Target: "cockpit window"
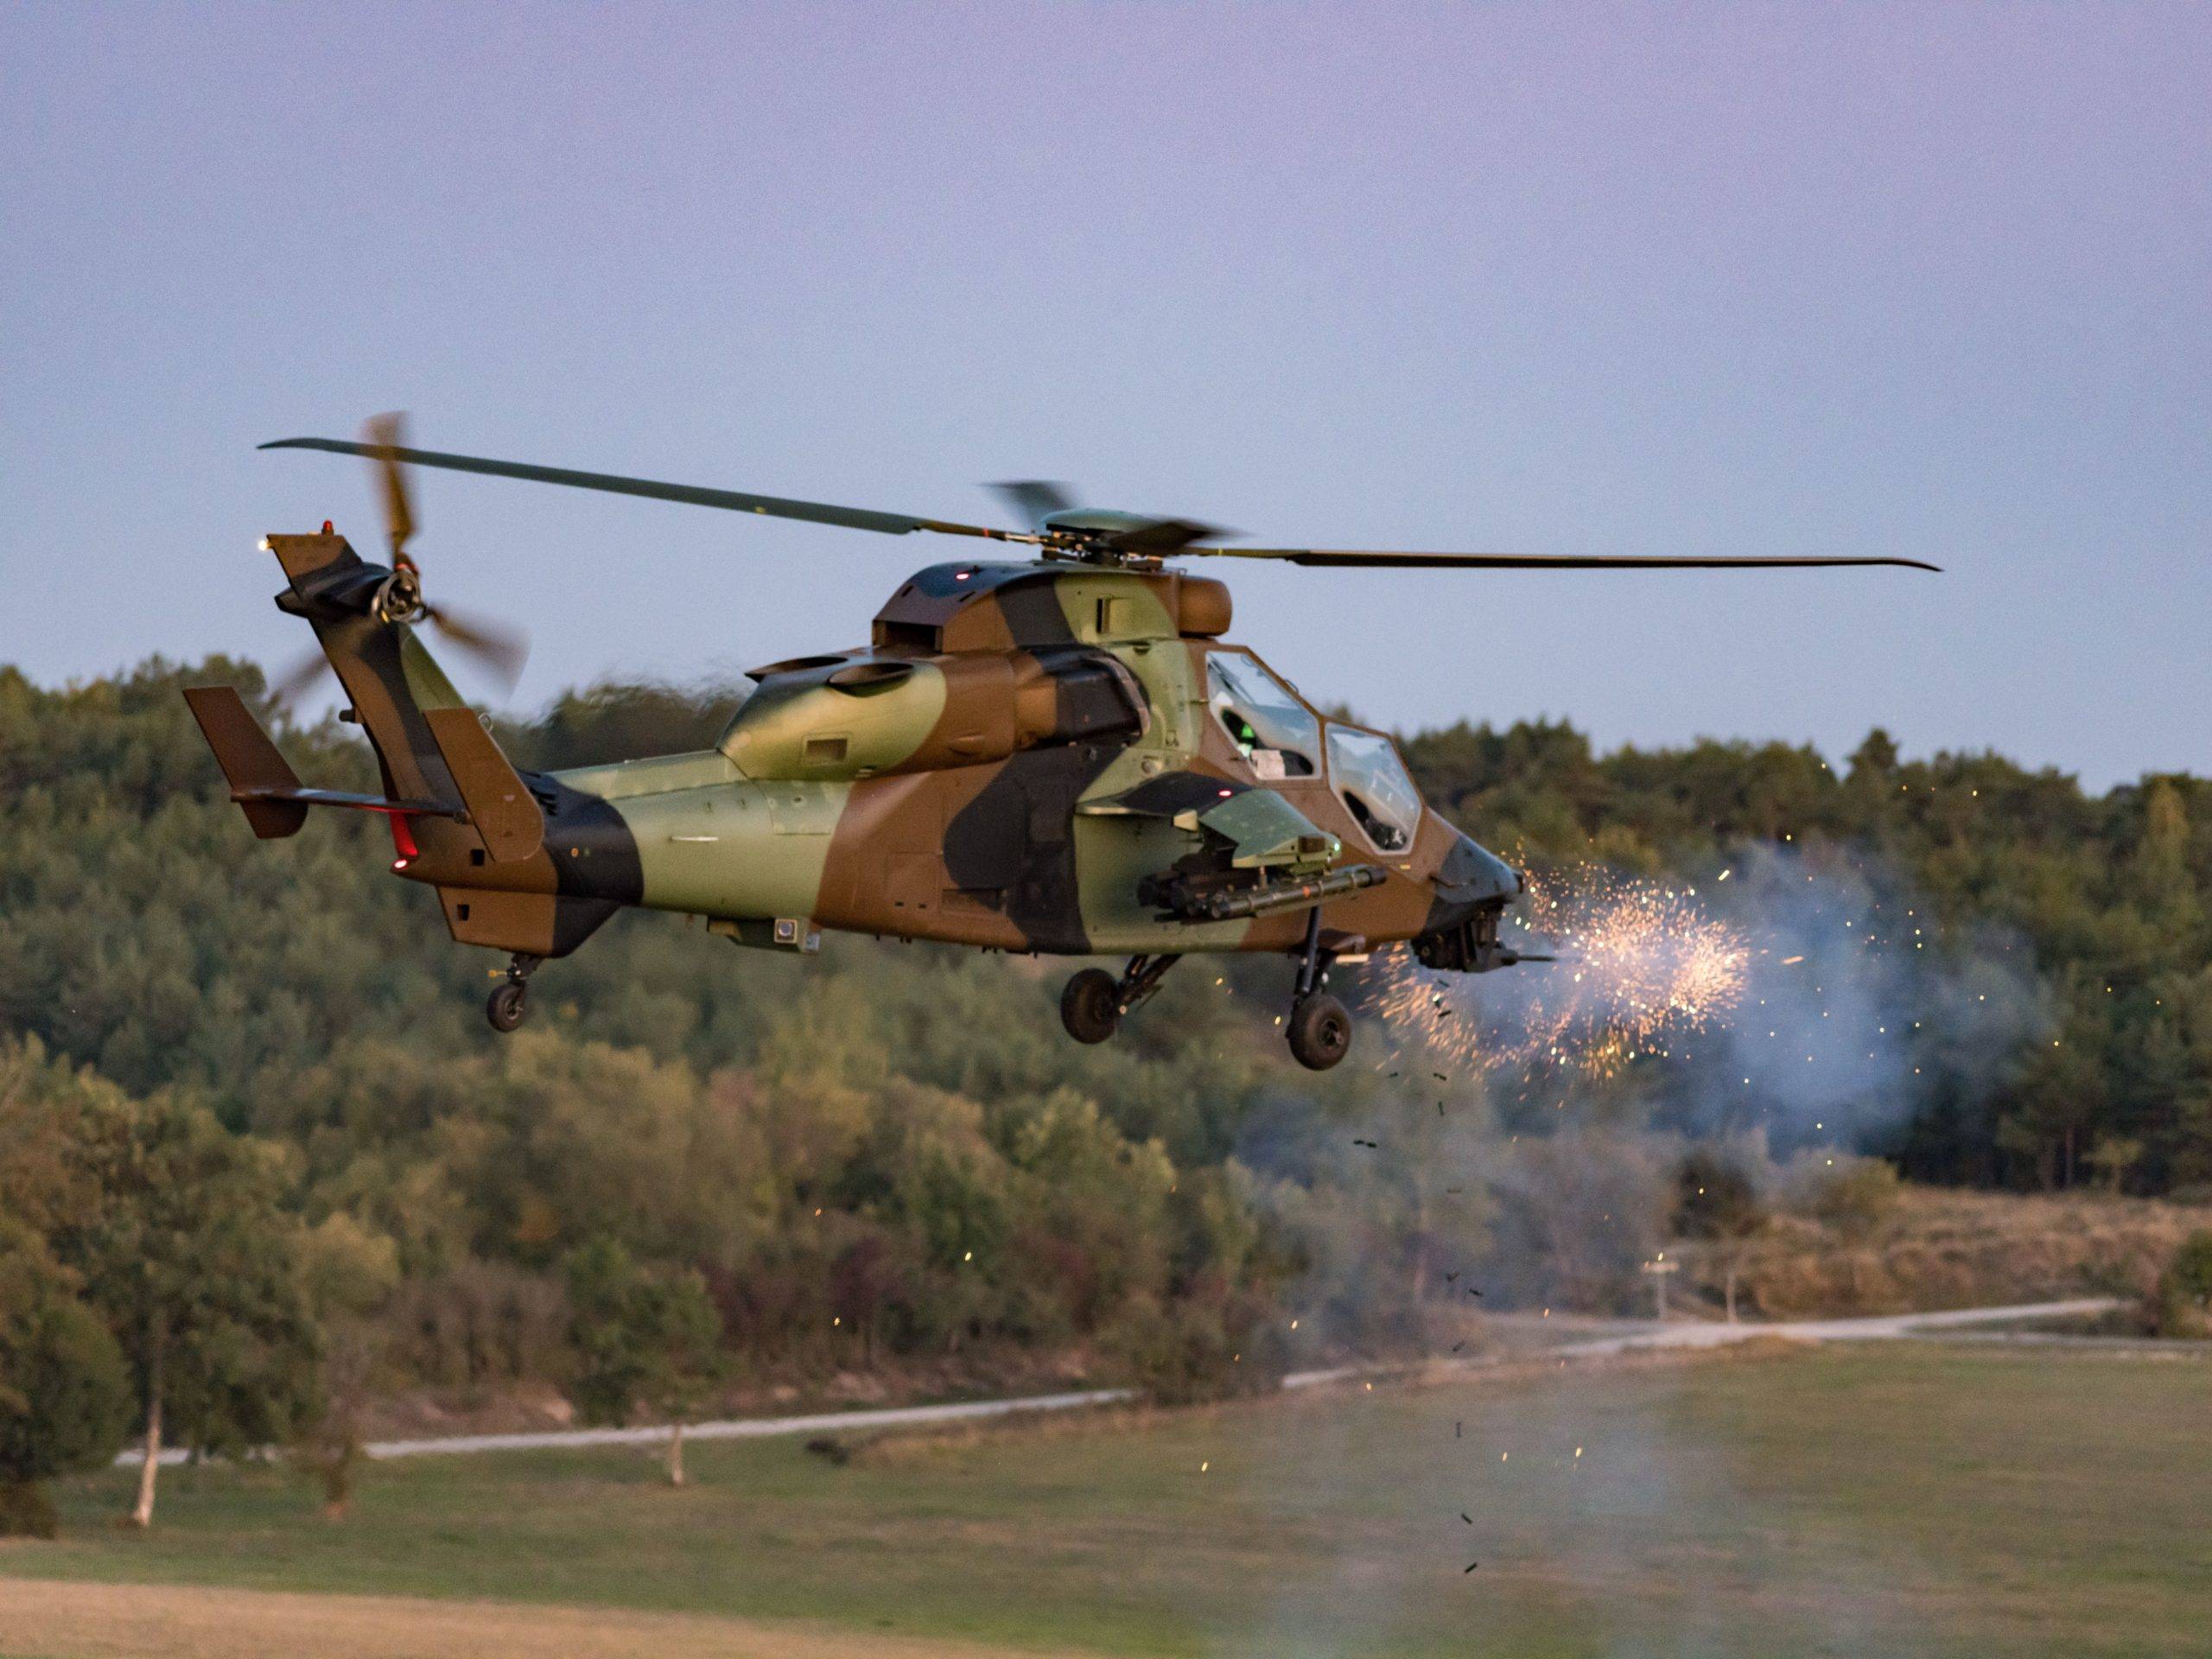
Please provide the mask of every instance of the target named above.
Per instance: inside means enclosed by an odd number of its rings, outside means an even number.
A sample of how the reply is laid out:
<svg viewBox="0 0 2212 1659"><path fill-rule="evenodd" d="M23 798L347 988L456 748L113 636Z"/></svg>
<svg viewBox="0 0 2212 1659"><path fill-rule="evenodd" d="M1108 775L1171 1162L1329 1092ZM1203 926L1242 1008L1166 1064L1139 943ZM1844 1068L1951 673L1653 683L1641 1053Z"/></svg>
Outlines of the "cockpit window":
<svg viewBox="0 0 2212 1659"><path fill-rule="evenodd" d="M1327 734L1332 779L1337 791L1370 841L1383 853L1398 852L1409 849L1419 823L1422 803L1390 740L1379 734L1332 723Z"/></svg>
<svg viewBox="0 0 2212 1659"><path fill-rule="evenodd" d="M1318 718L1303 706L1287 688L1252 658L1234 652L1217 651L1207 653L1210 708L1223 728L1261 779L1313 776L1319 770L1319 732Z"/></svg>

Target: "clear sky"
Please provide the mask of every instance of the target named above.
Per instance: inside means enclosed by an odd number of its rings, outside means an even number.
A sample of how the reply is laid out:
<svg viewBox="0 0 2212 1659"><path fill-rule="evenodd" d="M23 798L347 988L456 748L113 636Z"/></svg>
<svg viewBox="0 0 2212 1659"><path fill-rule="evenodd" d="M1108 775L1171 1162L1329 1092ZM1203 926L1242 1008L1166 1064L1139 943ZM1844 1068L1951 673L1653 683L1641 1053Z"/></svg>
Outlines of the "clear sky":
<svg viewBox="0 0 2212 1659"><path fill-rule="evenodd" d="M1878 721L1912 753L1993 747L2106 784L2151 769L2212 767L2212 8L2196 6L776 6L131 5L54 3L0 8L0 653L47 683L219 649L277 659L299 644L256 537L328 518L377 544L365 466L327 455L254 454L267 437L352 435L365 415L406 407L421 445L968 518L1000 516L979 480L1072 478L1092 502L1233 524L1270 543L1579 552L1910 554L1949 571L1675 575L1366 575L1235 567L1237 631L1312 693L1393 725L1564 715L1607 743L1773 735L1845 753ZM418 549L435 594L516 616L537 645L518 702L605 673L692 678L862 639L869 614L909 568L971 549L431 474Z"/></svg>

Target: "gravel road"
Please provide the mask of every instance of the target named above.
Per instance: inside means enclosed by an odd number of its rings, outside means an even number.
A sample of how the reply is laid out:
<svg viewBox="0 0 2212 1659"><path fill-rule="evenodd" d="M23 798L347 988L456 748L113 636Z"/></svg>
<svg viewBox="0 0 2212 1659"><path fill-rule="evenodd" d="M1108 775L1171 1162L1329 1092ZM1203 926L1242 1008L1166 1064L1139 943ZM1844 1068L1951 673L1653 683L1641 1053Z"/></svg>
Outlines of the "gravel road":
<svg viewBox="0 0 2212 1659"><path fill-rule="evenodd" d="M2116 1298L2090 1299L1858 1319L1729 1324L1700 1321L1639 1322L1600 1337L1569 1340L1518 1356L1587 1360L1649 1350L1711 1348L1766 1337L1815 1342L1897 1338L1953 1329L2099 1314L2122 1306ZM1133 1389L1110 1389L962 1402L715 1421L687 1426L687 1441L844 1433L885 1427L939 1425L1029 1413L1077 1409L1129 1402L1137 1397ZM653 1445L667 1439L666 1426L614 1428L582 1428L388 1440L369 1443L365 1453L375 1459L525 1450ZM1294 1389L1403 1372L1402 1366L1344 1366L1289 1374L1282 1386ZM162 1454L164 1463L182 1461L185 1452L173 1449ZM118 1464L136 1464L143 1454L126 1451ZM1495 1362L1478 1357L1464 1363L1470 1370Z"/></svg>

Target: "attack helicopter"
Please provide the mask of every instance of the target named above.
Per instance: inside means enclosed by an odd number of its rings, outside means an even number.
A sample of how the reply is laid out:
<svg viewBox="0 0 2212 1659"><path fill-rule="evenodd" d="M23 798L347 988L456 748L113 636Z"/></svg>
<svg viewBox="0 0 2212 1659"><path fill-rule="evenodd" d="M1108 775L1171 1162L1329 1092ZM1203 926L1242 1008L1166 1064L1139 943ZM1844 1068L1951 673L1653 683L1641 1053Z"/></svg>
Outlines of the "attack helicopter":
<svg viewBox="0 0 2212 1659"><path fill-rule="evenodd" d="M1389 735L1320 711L1249 647L1229 641L1232 601L1223 582L1175 568L1193 558L1243 558L1338 569L1631 570L1930 565L1906 558L1596 556L1231 547L1204 523L1079 506L1061 486L1030 481L996 486L1024 524L1013 529L413 448L391 416L353 442L307 436L261 446L368 457L386 506L389 564L365 559L334 529L264 537L287 579L276 606L306 622L379 763L383 793L369 796L304 786L233 687L191 687L184 695L254 835L265 839L297 834L313 808L364 810L388 819L396 875L433 889L453 939L509 957L486 1014L501 1033L523 1023L534 970L573 951L625 906L690 914L739 945L804 954L830 930L1035 954L1125 957L1119 973L1087 966L1067 980L1059 1008L1071 1037L1103 1043L1186 955L1262 951L1294 962L1285 1028L1295 1059L1320 1071L1345 1056L1353 1023L1325 984L1332 964L1404 944L1430 969L1483 974L1529 960L1501 940L1500 922L1525 878L1426 804ZM429 467L635 496L893 535L933 534L998 544L1024 556L932 564L907 578L875 613L867 645L767 664L713 748L545 772L516 769L429 653L424 627L512 674L518 637L431 602L408 546L416 528L407 467Z"/></svg>

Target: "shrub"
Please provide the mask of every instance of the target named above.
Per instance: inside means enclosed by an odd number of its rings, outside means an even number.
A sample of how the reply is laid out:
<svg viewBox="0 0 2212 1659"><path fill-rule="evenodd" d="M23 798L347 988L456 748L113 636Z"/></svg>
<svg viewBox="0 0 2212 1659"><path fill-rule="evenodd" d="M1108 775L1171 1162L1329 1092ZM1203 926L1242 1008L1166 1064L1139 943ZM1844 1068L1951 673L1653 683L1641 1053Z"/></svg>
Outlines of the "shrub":
<svg viewBox="0 0 2212 1659"><path fill-rule="evenodd" d="M1280 1385L1287 1351L1255 1299L1232 1295L1211 1304L1186 1298L1165 1303L1147 1296L1134 1300L1102 1336L1114 1370L1125 1382L1160 1404L1182 1404L1264 1391Z"/></svg>
<svg viewBox="0 0 2212 1659"><path fill-rule="evenodd" d="M1867 1238L1894 1214L1900 1202L1902 1182L1894 1166L1881 1160L1808 1151L1792 1161L1784 1183L1793 1209L1810 1216L1854 1242Z"/></svg>
<svg viewBox="0 0 2212 1659"><path fill-rule="evenodd" d="M1681 1237L1707 1241L1743 1238L1758 1230L1766 1217L1752 1173L1744 1162L1719 1150L1697 1146L1686 1153L1675 1168L1675 1233Z"/></svg>
<svg viewBox="0 0 2212 1659"><path fill-rule="evenodd" d="M2198 1230L2182 1242L2159 1281L2157 1320L2159 1335L2201 1338L2212 1333L2212 1230Z"/></svg>

